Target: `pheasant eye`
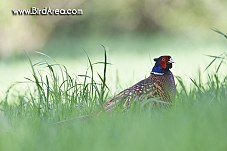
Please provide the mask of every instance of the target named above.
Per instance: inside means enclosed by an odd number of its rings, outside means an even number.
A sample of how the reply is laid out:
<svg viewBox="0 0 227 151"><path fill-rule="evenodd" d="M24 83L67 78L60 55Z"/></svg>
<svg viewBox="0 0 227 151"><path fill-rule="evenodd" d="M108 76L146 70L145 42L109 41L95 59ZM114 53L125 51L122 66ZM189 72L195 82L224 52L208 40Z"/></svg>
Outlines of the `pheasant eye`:
<svg viewBox="0 0 227 151"><path fill-rule="evenodd" d="M162 58L162 61L165 61L165 58Z"/></svg>

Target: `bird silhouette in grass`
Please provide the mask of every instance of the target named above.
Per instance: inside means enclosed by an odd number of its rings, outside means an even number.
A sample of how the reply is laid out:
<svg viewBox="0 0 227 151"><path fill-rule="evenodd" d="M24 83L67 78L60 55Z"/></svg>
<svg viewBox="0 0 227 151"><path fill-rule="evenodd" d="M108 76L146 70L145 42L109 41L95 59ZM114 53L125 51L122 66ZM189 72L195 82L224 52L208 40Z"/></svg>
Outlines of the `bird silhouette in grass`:
<svg viewBox="0 0 227 151"><path fill-rule="evenodd" d="M174 63L173 59L169 56L165 55L167 56L161 56L157 58L154 59L155 63L154 67L153 67L149 77L122 91L111 99L104 103L103 107L105 111L111 111L115 109L118 104L122 104L124 108L125 108L129 107L132 102L136 98L141 101L145 98L157 98L161 100L163 102L170 102L174 99L176 92L176 87L173 74L170 70L172 68L172 64Z"/></svg>

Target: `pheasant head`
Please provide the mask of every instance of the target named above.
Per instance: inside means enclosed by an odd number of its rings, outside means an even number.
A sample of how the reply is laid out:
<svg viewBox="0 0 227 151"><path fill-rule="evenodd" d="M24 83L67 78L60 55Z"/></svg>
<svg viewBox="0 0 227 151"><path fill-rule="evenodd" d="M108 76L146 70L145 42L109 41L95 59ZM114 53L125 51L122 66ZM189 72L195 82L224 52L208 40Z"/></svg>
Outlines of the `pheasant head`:
<svg viewBox="0 0 227 151"><path fill-rule="evenodd" d="M151 72L151 73L159 75L168 74L172 74L170 70L172 67L173 62L174 64L174 60L170 57L172 56L167 56L167 55L165 56L161 56L158 58L154 58L155 63L156 62Z"/></svg>

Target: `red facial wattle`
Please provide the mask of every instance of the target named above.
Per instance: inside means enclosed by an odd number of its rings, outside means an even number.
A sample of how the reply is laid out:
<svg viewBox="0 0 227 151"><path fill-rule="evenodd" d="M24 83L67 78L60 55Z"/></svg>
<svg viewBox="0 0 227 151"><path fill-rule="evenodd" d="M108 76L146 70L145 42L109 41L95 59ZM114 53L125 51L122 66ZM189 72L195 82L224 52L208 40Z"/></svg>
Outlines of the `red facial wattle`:
<svg viewBox="0 0 227 151"><path fill-rule="evenodd" d="M168 56L164 56L161 58L160 65L163 69L166 69L167 67L167 61L169 60Z"/></svg>
<svg viewBox="0 0 227 151"><path fill-rule="evenodd" d="M160 64L163 69L166 69L167 66L165 62L163 61L161 61Z"/></svg>

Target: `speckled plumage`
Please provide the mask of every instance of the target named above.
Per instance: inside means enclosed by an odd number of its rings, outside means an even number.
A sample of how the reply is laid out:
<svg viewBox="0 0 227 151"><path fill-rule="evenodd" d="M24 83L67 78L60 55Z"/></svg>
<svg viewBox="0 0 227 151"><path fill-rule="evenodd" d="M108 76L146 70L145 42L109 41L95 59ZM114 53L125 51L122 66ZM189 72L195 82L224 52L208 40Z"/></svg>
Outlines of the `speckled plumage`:
<svg viewBox="0 0 227 151"><path fill-rule="evenodd" d="M124 90L105 103L103 106L106 111L112 111L120 101L124 106L125 107L129 106L132 100L136 97L140 100L142 101L144 97L151 98L158 98L163 101L167 102L171 102L174 98L176 93L176 88L173 73L168 69L172 67L172 61L171 63L171 67L164 69L167 71L162 72L155 69L156 72L151 72L150 76L147 78ZM156 63L152 71L154 71L154 68L160 64L155 59ZM169 58L171 58L170 55Z"/></svg>

